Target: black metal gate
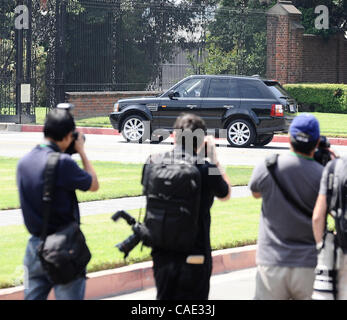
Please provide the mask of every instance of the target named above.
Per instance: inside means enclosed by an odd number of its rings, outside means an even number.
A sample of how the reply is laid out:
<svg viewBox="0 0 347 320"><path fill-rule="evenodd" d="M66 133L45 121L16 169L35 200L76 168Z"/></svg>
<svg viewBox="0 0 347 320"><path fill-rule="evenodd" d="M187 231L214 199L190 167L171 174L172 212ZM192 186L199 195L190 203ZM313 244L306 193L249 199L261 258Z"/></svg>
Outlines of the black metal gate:
<svg viewBox="0 0 347 320"><path fill-rule="evenodd" d="M33 106L32 64L32 45L31 22L31 13L32 9L31 0L14 1L4 0L0 5L0 122L30 123L35 121L35 110Z"/></svg>

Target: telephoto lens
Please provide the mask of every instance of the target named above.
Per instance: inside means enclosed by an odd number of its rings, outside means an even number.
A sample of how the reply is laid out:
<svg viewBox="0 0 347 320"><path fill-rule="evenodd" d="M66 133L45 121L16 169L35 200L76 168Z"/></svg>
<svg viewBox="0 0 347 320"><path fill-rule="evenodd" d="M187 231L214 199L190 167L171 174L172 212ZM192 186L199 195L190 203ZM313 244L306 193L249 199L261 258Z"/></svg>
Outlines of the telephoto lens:
<svg viewBox="0 0 347 320"><path fill-rule="evenodd" d="M341 252L340 248L336 247L334 234L331 232L327 232L321 248L319 250L317 265L315 271L315 275L316 273L313 289L312 300L332 300L336 299L337 291L337 275L339 267Z"/></svg>

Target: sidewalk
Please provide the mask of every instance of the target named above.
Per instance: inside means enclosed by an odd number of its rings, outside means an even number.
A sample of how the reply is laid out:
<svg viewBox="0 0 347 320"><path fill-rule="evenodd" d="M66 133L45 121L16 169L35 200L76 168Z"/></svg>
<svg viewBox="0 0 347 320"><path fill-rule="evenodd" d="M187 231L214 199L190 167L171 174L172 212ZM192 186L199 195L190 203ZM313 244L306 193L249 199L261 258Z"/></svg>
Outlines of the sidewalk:
<svg viewBox="0 0 347 320"><path fill-rule="evenodd" d="M42 132L44 126L40 125L31 125L7 123L0 123L0 131L4 131L27 132ZM83 127L77 127L78 131L79 131L85 134L92 134L113 135L121 135L117 130L110 128ZM347 146L347 138L332 138L328 137L331 145L336 145ZM289 137L286 135L275 135L272 142L283 143L289 143Z"/></svg>
<svg viewBox="0 0 347 320"><path fill-rule="evenodd" d="M154 286L153 269L152 271L153 262L149 261L115 269L102 271L88 274L85 299L94 300L114 296L121 294L128 293L149 288ZM213 267L212 274L215 275L233 271L246 269L256 267L255 263L256 245L252 245L243 247L212 251L213 263ZM24 297L24 286L9 288L0 290L0 300L22 300ZM52 290L48 298L50 300L55 299Z"/></svg>
<svg viewBox="0 0 347 320"><path fill-rule="evenodd" d="M114 199L106 200L95 201L85 202L79 204L80 212L81 216L85 216L99 214L105 214L109 213L111 214L119 210L130 210L135 209L144 208L146 203L144 195L137 197L130 197ZM15 209L11 210L0 210L0 226L17 225L23 224L23 220L21 212L21 209ZM249 197L251 194L247 186L242 186L238 187L232 187L232 198Z"/></svg>

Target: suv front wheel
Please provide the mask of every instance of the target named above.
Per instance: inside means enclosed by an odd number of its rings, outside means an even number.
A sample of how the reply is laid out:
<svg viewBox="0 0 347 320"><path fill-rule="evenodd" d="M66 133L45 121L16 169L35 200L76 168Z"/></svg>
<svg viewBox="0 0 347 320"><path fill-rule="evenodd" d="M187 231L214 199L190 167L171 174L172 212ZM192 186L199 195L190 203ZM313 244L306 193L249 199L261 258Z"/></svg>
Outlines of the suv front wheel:
<svg viewBox="0 0 347 320"><path fill-rule="evenodd" d="M256 136L255 130L251 123L249 121L242 119L238 119L240 120L235 120L231 121L227 127L227 137L228 141L232 147L246 147L250 145L255 140Z"/></svg>
<svg viewBox="0 0 347 320"><path fill-rule="evenodd" d="M147 130L144 118L140 116L136 115L131 115L124 120L122 127L122 134L125 139L129 142L140 142L140 143L146 140Z"/></svg>

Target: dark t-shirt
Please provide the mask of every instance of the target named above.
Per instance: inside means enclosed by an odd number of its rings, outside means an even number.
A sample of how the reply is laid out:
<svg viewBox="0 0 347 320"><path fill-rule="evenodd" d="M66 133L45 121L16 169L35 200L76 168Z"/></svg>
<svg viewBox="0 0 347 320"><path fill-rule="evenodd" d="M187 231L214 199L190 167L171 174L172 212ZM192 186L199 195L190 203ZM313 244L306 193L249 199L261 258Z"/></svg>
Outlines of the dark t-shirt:
<svg viewBox="0 0 347 320"><path fill-rule="evenodd" d="M17 168L17 184L19 192L21 206L25 224L29 232L36 236L40 236L43 223L42 205L43 181L44 171L49 153L54 151L50 146L44 145L36 147L19 161ZM89 190L92 182L92 178L90 174L80 168L70 155L62 153L57 164L56 183L51 215L49 221L48 230L48 234L54 233L63 226L74 221L80 222L78 203L76 199L75 190L78 189L85 191Z"/></svg>
<svg viewBox="0 0 347 320"><path fill-rule="evenodd" d="M201 174L201 193L197 235L194 247L190 254L203 254L209 260L211 255L210 234L210 229L211 221L210 210L214 201L214 197L222 198L227 196L228 192L228 185L222 177L219 171L214 164L210 164L207 160L202 164L196 164ZM160 249L154 248L152 251L152 257L157 263L170 261L174 255L183 259L188 255L184 254L175 253ZM142 185L146 174L146 168L149 164L148 160L143 168Z"/></svg>

